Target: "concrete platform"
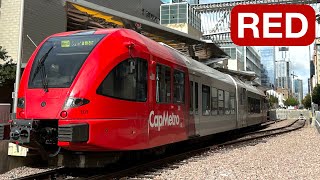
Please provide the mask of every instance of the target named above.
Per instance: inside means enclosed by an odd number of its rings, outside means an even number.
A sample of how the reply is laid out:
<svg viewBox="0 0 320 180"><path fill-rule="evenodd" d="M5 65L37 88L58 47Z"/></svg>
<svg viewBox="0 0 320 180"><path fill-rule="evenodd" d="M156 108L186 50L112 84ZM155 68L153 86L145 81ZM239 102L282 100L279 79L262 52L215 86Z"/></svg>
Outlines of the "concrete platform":
<svg viewBox="0 0 320 180"><path fill-rule="evenodd" d="M0 173L3 173L12 169L18 167L26 165L29 165L33 164L37 162L37 158L31 157L24 157L8 156L8 142L1 142L0 140Z"/></svg>

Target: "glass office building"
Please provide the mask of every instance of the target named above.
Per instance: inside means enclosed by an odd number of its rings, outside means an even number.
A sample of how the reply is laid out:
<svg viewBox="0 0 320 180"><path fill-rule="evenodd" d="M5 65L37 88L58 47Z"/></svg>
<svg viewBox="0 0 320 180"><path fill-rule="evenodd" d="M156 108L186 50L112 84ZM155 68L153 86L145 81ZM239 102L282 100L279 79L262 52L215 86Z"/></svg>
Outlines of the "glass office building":
<svg viewBox="0 0 320 180"><path fill-rule="evenodd" d="M161 18L160 24L164 25L169 24L173 24L186 23L190 25L194 28L200 31L201 29L201 23L200 14L196 14L194 9L192 8L191 7L189 3L185 2L180 2L176 3L162 4L160 8L160 20Z"/></svg>
<svg viewBox="0 0 320 180"><path fill-rule="evenodd" d="M264 68L266 71L269 78L268 78L271 84L275 85L275 62L274 47L259 47L259 50L261 58L261 63L262 63Z"/></svg>

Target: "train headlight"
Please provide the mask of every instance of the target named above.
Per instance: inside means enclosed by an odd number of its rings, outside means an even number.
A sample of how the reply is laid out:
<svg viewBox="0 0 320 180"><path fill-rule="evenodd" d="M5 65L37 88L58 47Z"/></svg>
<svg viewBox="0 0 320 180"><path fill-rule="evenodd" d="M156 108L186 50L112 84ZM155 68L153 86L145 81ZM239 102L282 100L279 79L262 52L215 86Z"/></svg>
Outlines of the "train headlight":
<svg viewBox="0 0 320 180"><path fill-rule="evenodd" d="M17 107L20 108L24 108L25 106L25 99L23 98L18 98Z"/></svg>
<svg viewBox="0 0 320 180"><path fill-rule="evenodd" d="M89 103L90 101L86 99L82 98L78 98L70 97L66 100L64 107L64 109L72 108L81 106Z"/></svg>

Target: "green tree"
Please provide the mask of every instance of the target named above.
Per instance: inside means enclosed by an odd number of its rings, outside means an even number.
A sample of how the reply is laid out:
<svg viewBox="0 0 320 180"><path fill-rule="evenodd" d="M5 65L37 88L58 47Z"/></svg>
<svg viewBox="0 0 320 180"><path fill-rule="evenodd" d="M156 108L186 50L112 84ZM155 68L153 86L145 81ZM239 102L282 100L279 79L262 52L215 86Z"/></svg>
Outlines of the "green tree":
<svg viewBox="0 0 320 180"><path fill-rule="evenodd" d="M288 98L284 103L284 105L289 106L295 106L299 104L299 103L294 97L290 96Z"/></svg>
<svg viewBox="0 0 320 180"><path fill-rule="evenodd" d="M311 97L309 93L304 97L304 98L302 102L305 108L310 108L311 106Z"/></svg>
<svg viewBox="0 0 320 180"><path fill-rule="evenodd" d="M1 45L0 47L0 86L2 86L5 84L9 84L14 83L15 79L16 69L16 65L10 57L11 56L8 56L6 51Z"/></svg>
<svg viewBox="0 0 320 180"><path fill-rule="evenodd" d="M270 95L269 102L270 107L275 108L276 108L276 107L278 103L278 98L274 97L276 96Z"/></svg>
<svg viewBox="0 0 320 180"><path fill-rule="evenodd" d="M320 86L318 83L313 90L312 94L312 98L314 103L320 105Z"/></svg>

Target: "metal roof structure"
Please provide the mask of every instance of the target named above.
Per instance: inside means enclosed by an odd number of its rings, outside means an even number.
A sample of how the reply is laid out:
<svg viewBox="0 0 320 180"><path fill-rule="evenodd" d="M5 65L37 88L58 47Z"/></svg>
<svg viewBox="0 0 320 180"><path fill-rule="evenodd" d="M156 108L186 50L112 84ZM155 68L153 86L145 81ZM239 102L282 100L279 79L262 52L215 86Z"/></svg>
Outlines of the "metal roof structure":
<svg viewBox="0 0 320 180"><path fill-rule="evenodd" d="M229 56L214 43L209 43L191 36L185 33L172 29L163 26L146 20L135 17L101 6L88 2L84 0L78 0L75 2L72 0L66 0L67 22L67 31L76 30L82 30L98 28L126 28L134 30L158 42L164 43L190 56L191 57L200 61L211 59L214 60L228 57Z"/></svg>
<svg viewBox="0 0 320 180"><path fill-rule="evenodd" d="M192 7L195 10L196 14L200 14L202 22L201 29L203 35L202 39L211 40L218 45L233 44L230 33L231 12L232 8L238 5L259 4L267 4L271 5L282 4L308 4L312 6L316 7L317 3L320 2L319 0L236 0L238 1L218 2L203 4L193 4ZM318 18L318 22L320 23L320 18Z"/></svg>

